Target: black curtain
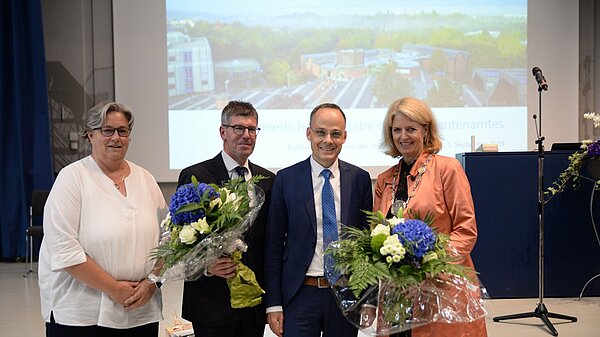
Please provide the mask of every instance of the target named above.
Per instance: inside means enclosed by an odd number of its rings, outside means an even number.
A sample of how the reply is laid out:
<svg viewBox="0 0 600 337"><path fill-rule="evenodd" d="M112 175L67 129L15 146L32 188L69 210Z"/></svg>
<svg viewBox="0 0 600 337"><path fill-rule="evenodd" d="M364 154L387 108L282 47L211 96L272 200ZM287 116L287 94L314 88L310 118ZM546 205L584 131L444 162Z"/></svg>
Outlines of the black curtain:
<svg viewBox="0 0 600 337"><path fill-rule="evenodd" d="M48 95L47 87L41 6L40 0L0 0L0 260L12 260L25 255L25 230L28 225L28 212L32 189L50 189L54 178L52 164Z"/></svg>

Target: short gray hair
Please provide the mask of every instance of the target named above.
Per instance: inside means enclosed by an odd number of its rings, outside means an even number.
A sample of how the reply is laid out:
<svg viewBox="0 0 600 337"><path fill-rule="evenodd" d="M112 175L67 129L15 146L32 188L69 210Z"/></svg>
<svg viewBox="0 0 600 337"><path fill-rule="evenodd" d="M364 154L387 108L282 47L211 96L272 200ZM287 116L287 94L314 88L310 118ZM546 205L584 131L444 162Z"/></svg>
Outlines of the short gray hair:
<svg viewBox="0 0 600 337"><path fill-rule="evenodd" d="M254 117L258 123L258 114L256 110L251 103L240 101L231 101L223 108L221 116L221 125L229 124L231 117L237 116L246 117Z"/></svg>
<svg viewBox="0 0 600 337"><path fill-rule="evenodd" d="M128 121L129 130L133 128L134 120L134 116L131 109L122 104L110 101L104 101L97 104L82 115L84 129L82 133L82 137L87 140L89 140L88 133L94 129L102 127L105 123L107 114L110 112L122 112Z"/></svg>

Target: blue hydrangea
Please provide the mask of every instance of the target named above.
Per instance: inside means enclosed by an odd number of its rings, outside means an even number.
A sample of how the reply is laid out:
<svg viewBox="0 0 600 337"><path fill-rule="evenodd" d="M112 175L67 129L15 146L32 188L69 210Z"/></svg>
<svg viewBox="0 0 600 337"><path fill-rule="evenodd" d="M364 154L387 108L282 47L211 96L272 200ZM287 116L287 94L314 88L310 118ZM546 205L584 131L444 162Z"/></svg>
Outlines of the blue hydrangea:
<svg viewBox="0 0 600 337"><path fill-rule="evenodd" d="M175 212L182 206L192 203L199 203L206 190L207 192L208 201L220 196L218 192L208 185L204 183L199 183L196 189L193 183L190 183L185 185L180 186L171 198L171 201L169 209L171 214L171 221L177 225L187 224L198 221L198 219L203 218L205 215L204 211L200 209L192 211L177 213Z"/></svg>
<svg viewBox="0 0 600 337"><path fill-rule="evenodd" d="M436 239L435 234L431 228L424 222L420 220L407 220L403 223L398 224L392 229L391 234L398 234L399 240L406 249L409 254L417 260L419 260L429 251L433 249Z"/></svg>
<svg viewBox="0 0 600 337"><path fill-rule="evenodd" d="M597 141L592 143L588 145L587 150L587 152L588 156L593 157L600 156L600 140Z"/></svg>

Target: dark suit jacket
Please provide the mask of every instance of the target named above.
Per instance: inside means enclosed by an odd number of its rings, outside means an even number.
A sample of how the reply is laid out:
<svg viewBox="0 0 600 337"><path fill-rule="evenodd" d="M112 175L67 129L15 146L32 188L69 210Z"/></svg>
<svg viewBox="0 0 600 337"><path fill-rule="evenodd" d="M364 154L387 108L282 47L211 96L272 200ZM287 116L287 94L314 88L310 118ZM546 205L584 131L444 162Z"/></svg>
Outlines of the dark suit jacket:
<svg viewBox="0 0 600 337"><path fill-rule="evenodd" d="M300 288L302 284L313 257L317 240L317 225L310 162L310 158L292 166L279 171L275 180L271 196L265 242L265 303L266 307L281 305L285 307ZM372 210L372 185L369 173L355 166L339 160L341 197L341 221L344 225L362 228L368 226L366 216L361 210Z"/></svg>
<svg viewBox="0 0 600 337"><path fill-rule="evenodd" d="M231 308L229 290L225 279L220 277L203 277L198 280L184 283L182 310L182 317L191 321L195 324L200 323L205 326L218 327L230 323L234 309ZM274 181L275 174L259 166L249 162L250 171L253 176L262 175L269 178L260 181L257 185L264 190L266 199L253 225L245 235L245 241L248 245L248 250L243 256L242 262L253 270L259 283L263 288L264 234L271 189ZM213 158L186 168L179 174L178 186L191 182L192 175L196 177L199 182L210 183L221 185L229 180L229 175L220 153ZM258 322L264 326L265 318L264 305L260 305L255 308Z"/></svg>

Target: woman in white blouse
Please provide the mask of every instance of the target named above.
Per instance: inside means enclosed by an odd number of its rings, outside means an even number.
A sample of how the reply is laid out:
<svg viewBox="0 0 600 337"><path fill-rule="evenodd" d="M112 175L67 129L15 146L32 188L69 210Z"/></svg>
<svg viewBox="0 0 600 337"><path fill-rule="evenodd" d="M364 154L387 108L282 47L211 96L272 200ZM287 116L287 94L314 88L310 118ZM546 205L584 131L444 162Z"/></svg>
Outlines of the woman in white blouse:
<svg viewBox="0 0 600 337"><path fill-rule="evenodd" d="M84 114L84 137L91 145L93 154L63 168L57 177L45 206L44 219L44 237L40 251L39 264L39 280L42 314L46 324L46 336L158 336L158 322L162 317L162 300L159 288L146 277L154 270L154 263L147 258L159 241L159 222L166 209L166 204L160 189L152 175L140 166L125 160L134 119L131 110L120 104L112 102L102 102Z"/></svg>

